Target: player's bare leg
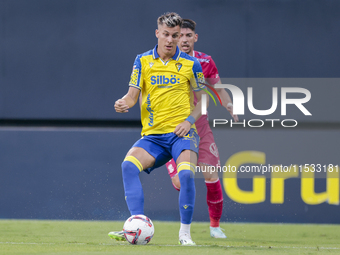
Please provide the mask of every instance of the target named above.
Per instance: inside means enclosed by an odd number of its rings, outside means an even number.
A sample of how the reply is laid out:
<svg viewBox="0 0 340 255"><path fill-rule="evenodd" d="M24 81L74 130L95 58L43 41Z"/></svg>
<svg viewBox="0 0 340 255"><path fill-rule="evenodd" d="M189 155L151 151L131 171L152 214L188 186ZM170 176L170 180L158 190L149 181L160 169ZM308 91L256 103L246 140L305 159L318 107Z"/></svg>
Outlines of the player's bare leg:
<svg viewBox="0 0 340 255"><path fill-rule="evenodd" d="M178 191L180 191L180 184L179 179L177 173L178 175L177 169L177 165L173 158L170 161L166 163L166 167L168 171L168 173L172 181L172 184L174 188Z"/></svg>
<svg viewBox="0 0 340 255"><path fill-rule="evenodd" d="M145 169L149 168L153 166L155 162L155 158L148 153L145 149L138 147L132 147L128 152L126 155L126 157L130 156L134 156L135 157L139 160L142 165L143 169Z"/></svg>

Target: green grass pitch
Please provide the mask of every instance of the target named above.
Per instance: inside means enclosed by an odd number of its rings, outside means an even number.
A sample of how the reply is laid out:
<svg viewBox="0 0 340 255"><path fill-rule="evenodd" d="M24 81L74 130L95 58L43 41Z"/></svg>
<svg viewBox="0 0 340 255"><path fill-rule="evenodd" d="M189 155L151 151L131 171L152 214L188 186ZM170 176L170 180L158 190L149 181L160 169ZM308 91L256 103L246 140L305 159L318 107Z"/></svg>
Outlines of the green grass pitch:
<svg viewBox="0 0 340 255"><path fill-rule="evenodd" d="M126 242L118 242L107 237L108 232L122 229L123 222L111 221L56 221L34 220L0 220L0 254L51 254L75 255L80 254L98 255L111 254L159 254L163 255L168 254L208 254L212 255L219 254L340 254L340 225L281 224L260 224L222 223L221 227L225 229L228 239L214 239L209 236L209 223L192 222L192 238L198 245L194 247L185 247L178 245L178 237L179 223L155 221L155 235L148 245L141 246L131 245Z"/></svg>

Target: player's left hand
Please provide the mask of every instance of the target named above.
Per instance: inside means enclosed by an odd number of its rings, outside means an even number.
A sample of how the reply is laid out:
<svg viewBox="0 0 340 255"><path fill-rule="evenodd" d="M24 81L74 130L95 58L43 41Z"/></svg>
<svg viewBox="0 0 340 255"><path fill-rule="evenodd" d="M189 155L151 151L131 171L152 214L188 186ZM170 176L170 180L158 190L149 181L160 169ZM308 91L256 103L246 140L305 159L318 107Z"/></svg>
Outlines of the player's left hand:
<svg viewBox="0 0 340 255"><path fill-rule="evenodd" d="M176 129L175 127L174 133L179 137L183 137L189 132L191 127L191 123L189 121L185 121L176 126Z"/></svg>
<svg viewBox="0 0 340 255"><path fill-rule="evenodd" d="M238 122L239 120L238 116L233 114L233 106L231 103L227 105L227 109L233 118L235 122Z"/></svg>

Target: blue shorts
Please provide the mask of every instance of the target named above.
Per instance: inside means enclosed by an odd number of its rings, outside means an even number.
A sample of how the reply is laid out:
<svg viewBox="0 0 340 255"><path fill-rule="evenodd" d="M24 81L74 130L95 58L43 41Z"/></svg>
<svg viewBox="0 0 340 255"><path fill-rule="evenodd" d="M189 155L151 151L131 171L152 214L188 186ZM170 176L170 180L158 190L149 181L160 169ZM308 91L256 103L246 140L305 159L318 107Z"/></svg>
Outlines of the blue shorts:
<svg viewBox="0 0 340 255"><path fill-rule="evenodd" d="M153 167L143 170L149 174L149 173L156 168L160 167L173 158L176 162L179 156L183 150L192 150L198 154L199 137L195 129L190 129L187 135L183 137L178 137L176 134L172 133L161 134L147 135L138 140L132 147L140 147L144 149L151 155L155 158L155 163Z"/></svg>

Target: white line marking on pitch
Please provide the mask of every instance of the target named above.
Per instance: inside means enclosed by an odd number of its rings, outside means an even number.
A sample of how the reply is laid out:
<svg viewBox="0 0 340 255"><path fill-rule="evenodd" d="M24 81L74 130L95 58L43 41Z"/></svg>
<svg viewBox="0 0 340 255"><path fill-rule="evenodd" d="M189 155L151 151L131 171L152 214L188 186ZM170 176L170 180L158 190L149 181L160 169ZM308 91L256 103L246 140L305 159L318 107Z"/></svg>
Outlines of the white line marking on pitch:
<svg viewBox="0 0 340 255"><path fill-rule="evenodd" d="M209 247L213 246L215 247L238 248L266 248L270 247L273 248L294 249L315 249L334 250L339 250L340 248L336 247L299 247L279 246L269 246L271 245L265 246L239 246L219 245L197 245L195 246L190 246L193 247ZM20 244L29 245L55 245L58 243L35 243L15 242L0 242L0 244L9 244L16 245ZM116 244L108 243L99 243L99 245L105 245L109 246L116 245L129 245L131 244L125 243L114 243ZM166 245L160 245L152 244L149 246L173 247L180 246L182 245L170 245L172 244ZM88 243L66 243L64 244L75 245L85 245ZM57 244L60 245L60 243Z"/></svg>

